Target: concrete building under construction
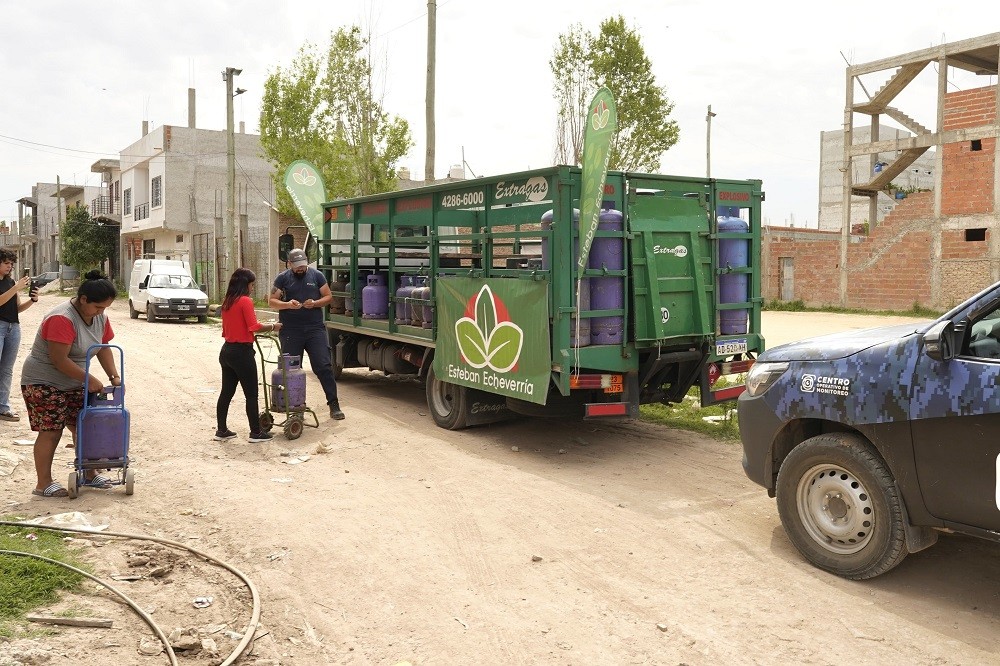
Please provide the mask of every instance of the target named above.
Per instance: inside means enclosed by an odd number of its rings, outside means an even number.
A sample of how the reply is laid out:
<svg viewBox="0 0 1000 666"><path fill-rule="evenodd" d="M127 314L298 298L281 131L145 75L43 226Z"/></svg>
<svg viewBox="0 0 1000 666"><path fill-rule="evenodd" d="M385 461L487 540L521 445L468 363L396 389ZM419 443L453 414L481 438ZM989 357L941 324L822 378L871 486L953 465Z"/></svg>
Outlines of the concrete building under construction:
<svg viewBox="0 0 1000 666"><path fill-rule="evenodd" d="M1000 59L1000 32L847 67L842 146L839 229L806 230L776 227L765 228L763 293L767 300L800 300L809 305L834 305L859 308L905 310L916 304L942 310L1000 279L1000 162L995 158L1000 122L997 112L1000 89L991 77L982 87L948 92L948 73L953 67L987 77L997 76ZM935 128L927 128L896 103L918 76L936 76ZM887 131L881 120L889 117L906 131ZM865 84L874 78L883 84L871 95ZM916 168L920 183L913 183L912 169ZM891 210L886 211L886 198L891 196Z"/></svg>

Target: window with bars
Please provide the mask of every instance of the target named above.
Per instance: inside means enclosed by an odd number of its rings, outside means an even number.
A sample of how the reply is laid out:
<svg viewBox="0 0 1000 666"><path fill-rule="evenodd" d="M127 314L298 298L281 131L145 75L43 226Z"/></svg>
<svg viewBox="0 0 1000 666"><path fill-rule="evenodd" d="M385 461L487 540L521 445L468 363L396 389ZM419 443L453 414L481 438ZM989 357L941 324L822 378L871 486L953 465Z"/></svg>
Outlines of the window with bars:
<svg viewBox="0 0 1000 666"><path fill-rule="evenodd" d="M162 205L162 176L157 176L152 179L151 186L151 204L154 208Z"/></svg>
<svg viewBox="0 0 1000 666"><path fill-rule="evenodd" d="M132 188L125 188L123 195L124 199L123 204L124 215L132 215Z"/></svg>

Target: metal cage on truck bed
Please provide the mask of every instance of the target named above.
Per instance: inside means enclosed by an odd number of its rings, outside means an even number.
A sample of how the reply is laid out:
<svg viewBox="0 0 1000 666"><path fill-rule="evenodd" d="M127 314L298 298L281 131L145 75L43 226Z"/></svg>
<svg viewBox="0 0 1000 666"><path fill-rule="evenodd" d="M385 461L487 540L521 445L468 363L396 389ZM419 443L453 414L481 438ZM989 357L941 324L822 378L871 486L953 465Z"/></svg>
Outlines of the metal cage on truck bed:
<svg viewBox="0 0 1000 666"><path fill-rule="evenodd" d="M637 416L640 403L679 402L693 385L700 384L703 405L737 397L743 385L718 379L745 372L764 345L760 332L760 180L738 181L613 172L607 176L600 219L585 270L577 270L581 173L577 167L557 167L324 203L324 238L320 240L318 263L335 294L326 316L336 368L360 367L426 377L429 406L438 425L453 428L520 415Z"/></svg>

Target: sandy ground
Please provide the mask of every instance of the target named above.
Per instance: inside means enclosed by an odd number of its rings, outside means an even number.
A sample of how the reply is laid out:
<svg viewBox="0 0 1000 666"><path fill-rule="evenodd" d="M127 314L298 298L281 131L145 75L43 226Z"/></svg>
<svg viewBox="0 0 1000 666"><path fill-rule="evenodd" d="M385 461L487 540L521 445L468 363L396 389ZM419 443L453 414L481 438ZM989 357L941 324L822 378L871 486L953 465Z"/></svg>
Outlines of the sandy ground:
<svg viewBox="0 0 1000 666"><path fill-rule="evenodd" d="M229 424L242 437L222 445L211 440L218 380L219 326L128 319L126 303L117 302L110 314L125 356L126 401L130 414L135 492L85 490L78 500L34 498L31 450L12 441L31 437L26 422L0 425L0 451L22 458L11 474L0 478L2 511L27 518L72 511L107 520L114 531L152 535L181 542L228 562L251 578L261 595L261 620L245 664L982 664L1000 660L1000 551L995 543L945 535L935 547L910 557L889 575L859 584L820 572L801 560L781 529L774 502L743 476L740 446L639 422L601 424L530 419L457 432L436 429L427 413L421 384L356 370L346 372L339 386L347 420L334 423L320 410L318 428L307 428L300 439L249 445L238 393ZM122 588L167 632L181 627L212 639L221 657L231 652L250 619L250 596L235 577L188 553L140 541L79 541L96 574ZM153 635L130 610L88 582L83 591L50 608L115 619L112 629L59 628L32 641L0 644L0 664L71 664L90 657L125 664L168 664L166 656L140 656L139 644ZM881 324L881 318L768 312L764 328L770 344L804 335ZM41 316L62 297L48 294L24 316L24 355ZM180 663L219 663L208 645L179 656ZM307 392L319 410L321 389L310 373ZM194 608L194 598L213 597L208 608ZM68 465L71 451L64 449L56 464Z"/></svg>

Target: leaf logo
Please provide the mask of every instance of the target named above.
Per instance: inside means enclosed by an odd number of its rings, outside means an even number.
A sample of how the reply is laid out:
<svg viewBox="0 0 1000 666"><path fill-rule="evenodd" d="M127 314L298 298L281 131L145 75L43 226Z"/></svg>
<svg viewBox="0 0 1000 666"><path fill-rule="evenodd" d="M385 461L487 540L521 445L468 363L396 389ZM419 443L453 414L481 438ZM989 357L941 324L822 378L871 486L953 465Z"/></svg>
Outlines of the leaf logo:
<svg viewBox="0 0 1000 666"><path fill-rule="evenodd" d="M301 185L310 186L314 185L317 181L316 177L311 173L307 167L303 166L300 170L295 171L292 175L294 180Z"/></svg>
<svg viewBox="0 0 1000 666"><path fill-rule="evenodd" d="M610 119L610 111L607 106L606 102L602 98L594 107L591 117L591 125L595 131L600 130L606 127Z"/></svg>
<svg viewBox="0 0 1000 666"><path fill-rule="evenodd" d="M488 285L484 285L477 295L469 300L466 310L466 315L456 321L455 326L456 339L460 350L466 362L475 369L488 367L496 372L507 372L516 365L522 349L524 334L521 328L509 320L506 308L502 301L494 295Z"/></svg>

